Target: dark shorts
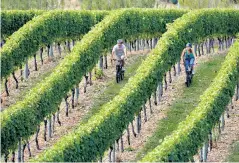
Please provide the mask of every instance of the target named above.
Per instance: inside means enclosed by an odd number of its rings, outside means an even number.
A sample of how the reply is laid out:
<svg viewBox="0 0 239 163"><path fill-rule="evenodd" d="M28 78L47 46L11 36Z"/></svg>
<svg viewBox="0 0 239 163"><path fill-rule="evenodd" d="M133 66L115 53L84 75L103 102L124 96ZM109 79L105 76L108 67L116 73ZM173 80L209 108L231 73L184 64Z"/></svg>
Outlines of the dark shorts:
<svg viewBox="0 0 239 163"><path fill-rule="evenodd" d="M186 71L190 65L191 68L194 64L195 59L193 58L189 59L185 59L184 64Z"/></svg>

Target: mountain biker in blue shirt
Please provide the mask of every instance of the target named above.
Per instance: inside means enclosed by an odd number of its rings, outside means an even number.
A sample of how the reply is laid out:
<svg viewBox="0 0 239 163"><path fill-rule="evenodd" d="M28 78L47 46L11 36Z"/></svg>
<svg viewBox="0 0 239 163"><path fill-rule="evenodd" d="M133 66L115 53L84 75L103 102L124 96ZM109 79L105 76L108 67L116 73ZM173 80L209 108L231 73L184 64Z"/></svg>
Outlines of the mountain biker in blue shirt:
<svg viewBox="0 0 239 163"><path fill-rule="evenodd" d="M185 71L187 70L189 66L192 68L193 75L194 73L193 69L194 67L194 63L196 63L196 58L192 50L192 45L191 43L187 43L186 46L186 48L182 51L181 58L181 62L182 60L185 67Z"/></svg>

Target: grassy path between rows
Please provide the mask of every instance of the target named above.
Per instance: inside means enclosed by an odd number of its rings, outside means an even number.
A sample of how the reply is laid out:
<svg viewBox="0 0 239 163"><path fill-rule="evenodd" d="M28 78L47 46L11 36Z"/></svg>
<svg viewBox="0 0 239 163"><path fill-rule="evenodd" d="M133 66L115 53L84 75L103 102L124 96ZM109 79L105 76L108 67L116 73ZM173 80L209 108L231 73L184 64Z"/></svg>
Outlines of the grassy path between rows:
<svg viewBox="0 0 239 163"><path fill-rule="evenodd" d="M239 162L239 141L238 141L234 143L233 142L232 148L229 155L225 161L226 162Z"/></svg>
<svg viewBox="0 0 239 163"><path fill-rule="evenodd" d="M90 117L98 112L101 106L108 102L116 96L121 88L127 83L129 78L135 74L138 67L141 63L147 56L145 53L139 53L129 58L126 64L126 68L125 79L119 83L116 83L115 79L115 75L113 74L114 70L114 66L105 71L105 75L102 79L98 79L93 81L93 85L87 88L87 94L82 94L83 90L81 91L79 105L74 108L75 109L69 108L69 117L65 117L65 106L63 101L60 114L60 119L62 126L56 124L54 133L52 138L45 142L43 136L44 125L42 123L39 135L39 142L41 150L37 150L35 146L35 142L33 142L34 149L32 152L33 157L41 153L48 148L53 145L64 135L74 131L80 125L87 122ZM28 156L27 150L25 150L25 155ZM27 156L25 161L28 161L29 159ZM34 136L31 138L34 139ZM94 79L94 73L93 76Z"/></svg>
<svg viewBox="0 0 239 163"><path fill-rule="evenodd" d="M90 117L98 112L101 107L102 106L113 99L119 92L121 88L123 88L128 81L128 80L130 77L135 75L137 68L141 65L142 61L146 58L146 55L142 54L140 54L131 61L131 63L126 63L126 68L124 80L117 84L115 78L107 83L107 87L104 91L94 95L93 105L91 109L83 119L82 118L81 124L84 123L86 123Z"/></svg>
<svg viewBox="0 0 239 163"><path fill-rule="evenodd" d="M183 92L181 97L179 97L174 101L172 105L166 113L166 118L160 120L158 121L156 130L152 135L152 136L148 138L144 146L141 151L137 153L137 155L136 159L138 160L142 158L145 154L149 152L161 143L166 136L172 133L177 127L180 122L184 120L189 113L198 105L200 99L200 95L202 95L204 91L208 88L217 74L218 69L219 70L222 63L225 58L225 55L212 55L214 56L209 56L207 60L200 63L196 69L196 73L194 77L192 85L188 88L186 86L183 88Z"/></svg>

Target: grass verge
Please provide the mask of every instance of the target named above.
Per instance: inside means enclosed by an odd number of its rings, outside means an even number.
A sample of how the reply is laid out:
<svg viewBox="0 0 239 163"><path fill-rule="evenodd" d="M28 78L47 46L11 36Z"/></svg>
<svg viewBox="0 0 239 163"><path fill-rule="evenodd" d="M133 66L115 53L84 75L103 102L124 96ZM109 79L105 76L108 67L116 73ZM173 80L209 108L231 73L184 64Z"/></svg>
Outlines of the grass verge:
<svg viewBox="0 0 239 163"><path fill-rule="evenodd" d="M136 158L137 160L141 159L144 155L152 150L157 146L160 145L164 138L165 137L170 134L175 130L180 122L184 120L189 113L197 106L200 101L200 95L202 95L204 91L208 88L217 74L218 69L219 70L222 63L226 56L222 55L213 55L208 58L208 60L203 62L199 63L200 64L196 69L196 73L193 80L192 84L188 89L185 85L184 89L183 87L183 91L182 95L175 100L172 105L165 114L166 114L166 118L162 119L157 123L157 127L155 132L153 133L151 137L149 137L144 146L137 154Z"/></svg>
<svg viewBox="0 0 239 163"><path fill-rule="evenodd" d="M228 157L227 157L225 162L239 162L239 141L235 142L234 142L230 151L230 153Z"/></svg>

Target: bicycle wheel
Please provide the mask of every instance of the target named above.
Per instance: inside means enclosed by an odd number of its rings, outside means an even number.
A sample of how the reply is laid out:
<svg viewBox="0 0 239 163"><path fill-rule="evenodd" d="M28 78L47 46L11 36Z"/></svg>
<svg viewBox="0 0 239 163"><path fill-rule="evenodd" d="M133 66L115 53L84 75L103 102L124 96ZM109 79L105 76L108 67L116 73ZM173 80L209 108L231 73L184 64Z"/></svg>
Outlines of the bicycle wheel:
<svg viewBox="0 0 239 163"><path fill-rule="evenodd" d="M116 83L119 83L120 79L119 80L119 76L120 75L116 74Z"/></svg>
<svg viewBox="0 0 239 163"><path fill-rule="evenodd" d="M189 87L190 85L190 79L189 75L187 75L186 86Z"/></svg>
<svg viewBox="0 0 239 163"><path fill-rule="evenodd" d="M125 79L124 78L124 72L121 72L121 80Z"/></svg>

